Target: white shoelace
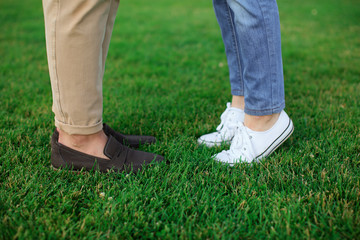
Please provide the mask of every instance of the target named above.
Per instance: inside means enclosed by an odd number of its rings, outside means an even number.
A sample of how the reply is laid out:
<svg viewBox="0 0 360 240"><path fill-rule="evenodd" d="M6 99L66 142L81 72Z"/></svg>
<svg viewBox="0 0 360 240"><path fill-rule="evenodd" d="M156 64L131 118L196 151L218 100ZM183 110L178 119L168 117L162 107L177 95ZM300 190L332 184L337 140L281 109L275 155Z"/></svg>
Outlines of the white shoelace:
<svg viewBox="0 0 360 240"><path fill-rule="evenodd" d="M255 156L251 141L252 137L253 136L249 135L245 127L242 122L238 122L237 124L238 128L237 127L236 132L229 150L228 151L224 151L231 159L238 160L240 159L242 161L251 162L255 157Z"/></svg>
<svg viewBox="0 0 360 240"><path fill-rule="evenodd" d="M232 130L232 129L236 128L238 123L235 120L235 114L232 110L231 112L231 107L230 103L227 103L227 109L222 113L220 117L221 121L219 125L217 126L216 130L220 135L224 136L227 132L231 132Z"/></svg>

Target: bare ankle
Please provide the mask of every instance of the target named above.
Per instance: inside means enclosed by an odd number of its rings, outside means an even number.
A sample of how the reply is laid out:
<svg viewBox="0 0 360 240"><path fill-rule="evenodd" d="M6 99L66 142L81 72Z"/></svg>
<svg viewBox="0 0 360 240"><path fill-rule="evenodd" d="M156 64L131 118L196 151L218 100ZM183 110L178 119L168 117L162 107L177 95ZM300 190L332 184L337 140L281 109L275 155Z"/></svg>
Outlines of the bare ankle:
<svg viewBox="0 0 360 240"><path fill-rule="evenodd" d="M59 139L58 141L63 144L67 144L71 146L72 147L81 147L85 145L92 140L97 138L100 133L100 132L93 134L87 135L73 134L71 135L63 131L58 129L59 135Z"/></svg>
<svg viewBox="0 0 360 240"><path fill-rule="evenodd" d="M280 113L274 113L276 114L261 116L256 116L245 114L245 116L244 125L250 129L254 131L265 131L270 129L277 121L280 115Z"/></svg>
<svg viewBox="0 0 360 240"><path fill-rule="evenodd" d="M81 152L91 155L103 158L107 158L103 153L103 151L107 141L107 137L105 133L102 131L98 132L94 134L86 135L75 134L71 135L59 129L57 129L59 133L59 137L58 142L68 147Z"/></svg>
<svg viewBox="0 0 360 240"><path fill-rule="evenodd" d="M245 107L244 96L237 96L233 95L232 100L231 107L239 108L240 109L244 110Z"/></svg>

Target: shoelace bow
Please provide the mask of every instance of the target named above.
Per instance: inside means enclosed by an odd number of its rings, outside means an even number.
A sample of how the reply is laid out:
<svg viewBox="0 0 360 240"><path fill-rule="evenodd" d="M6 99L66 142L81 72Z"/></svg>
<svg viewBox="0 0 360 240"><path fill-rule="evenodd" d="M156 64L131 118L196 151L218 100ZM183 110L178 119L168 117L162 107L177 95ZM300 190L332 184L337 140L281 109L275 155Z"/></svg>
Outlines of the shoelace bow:
<svg viewBox="0 0 360 240"><path fill-rule="evenodd" d="M240 122L238 122L238 126L236 130L236 132L229 150L227 153L233 155L233 157L238 157L242 156L242 161L250 161L254 158L251 143L252 136L248 134L244 125ZM247 159L243 159L244 156Z"/></svg>
<svg viewBox="0 0 360 240"><path fill-rule="evenodd" d="M225 130L231 129L237 126L237 125L236 121L232 121L231 115L235 114L234 113L230 111L230 107L228 106L226 110L224 111L220 117L221 121L217 128L215 129L219 132L225 132Z"/></svg>

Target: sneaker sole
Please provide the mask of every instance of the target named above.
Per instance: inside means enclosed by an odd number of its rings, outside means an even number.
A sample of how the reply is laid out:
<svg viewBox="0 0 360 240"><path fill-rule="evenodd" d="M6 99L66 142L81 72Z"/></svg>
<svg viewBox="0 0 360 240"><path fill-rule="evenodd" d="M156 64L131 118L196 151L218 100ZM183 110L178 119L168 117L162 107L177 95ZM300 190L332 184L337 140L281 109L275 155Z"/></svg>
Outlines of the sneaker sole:
<svg viewBox="0 0 360 240"><path fill-rule="evenodd" d="M278 138L274 140L274 142L261 154L256 157L255 160L259 160L268 156L273 152L283 143L290 137L294 130L294 127L292 122L290 118L289 121L287 128L286 126L286 128Z"/></svg>

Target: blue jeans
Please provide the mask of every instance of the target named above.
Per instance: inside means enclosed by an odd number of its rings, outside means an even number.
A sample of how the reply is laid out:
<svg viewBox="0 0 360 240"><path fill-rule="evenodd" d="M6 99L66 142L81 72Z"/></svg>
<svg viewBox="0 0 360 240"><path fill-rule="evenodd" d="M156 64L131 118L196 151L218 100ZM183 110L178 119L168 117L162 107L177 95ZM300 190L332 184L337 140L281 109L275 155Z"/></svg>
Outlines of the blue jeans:
<svg viewBox="0 0 360 240"><path fill-rule="evenodd" d="M245 113L258 116L268 115L281 112L285 107L283 70L282 65L280 26L279 15L276 0L213 0L214 9L221 31L226 53L229 69L232 96L244 96L245 100Z"/></svg>

